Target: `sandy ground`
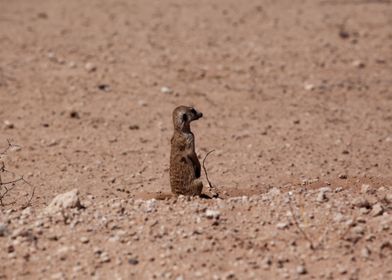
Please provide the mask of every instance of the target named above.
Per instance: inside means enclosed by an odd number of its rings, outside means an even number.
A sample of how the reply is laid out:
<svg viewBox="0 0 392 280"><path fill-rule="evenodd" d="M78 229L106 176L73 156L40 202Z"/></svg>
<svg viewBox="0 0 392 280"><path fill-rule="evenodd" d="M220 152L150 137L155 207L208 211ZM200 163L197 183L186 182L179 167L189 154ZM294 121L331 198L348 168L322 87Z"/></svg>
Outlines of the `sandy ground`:
<svg viewBox="0 0 392 280"><path fill-rule="evenodd" d="M9 150L2 158L7 169L23 176L36 189L30 207L22 209L31 192L31 187L21 181L4 199L0 211L0 278L9 279L320 279L392 279L392 220L392 2L387 0L236 1L232 0L98 1L0 0L0 147L7 148L7 138L21 147ZM168 177L172 110L181 104L194 106L205 115L192 125L199 157L214 149L206 163L210 178L224 199L172 198L164 201L152 199L156 192L170 192ZM53 215L44 211L55 196L77 188L83 209L72 208ZM3 180L16 178L2 172Z"/></svg>

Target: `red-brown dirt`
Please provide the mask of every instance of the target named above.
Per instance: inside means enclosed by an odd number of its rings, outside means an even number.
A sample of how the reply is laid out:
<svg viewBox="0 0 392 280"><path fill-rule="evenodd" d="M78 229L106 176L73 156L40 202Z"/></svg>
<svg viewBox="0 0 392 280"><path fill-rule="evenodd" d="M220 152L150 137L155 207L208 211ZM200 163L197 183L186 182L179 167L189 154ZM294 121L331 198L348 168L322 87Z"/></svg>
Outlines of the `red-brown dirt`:
<svg viewBox="0 0 392 280"><path fill-rule="evenodd" d="M30 207L22 209L31 192L31 187L21 182L3 198L4 206L0 206L0 279L364 279L392 279L392 124L392 2L387 0L294 0L264 1L204 0L130 1L114 0L98 1L0 0L0 147L7 148L7 139L22 147L10 150L2 158L7 169L21 175L36 188ZM209 177L224 199L172 198L157 200L159 193L169 193L169 162L172 110L179 105L193 105L205 115L191 126L196 139L196 149L201 160L208 151L215 150L206 161ZM55 215L44 212L55 196L77 188L83 209L66 209Z"/></svg>

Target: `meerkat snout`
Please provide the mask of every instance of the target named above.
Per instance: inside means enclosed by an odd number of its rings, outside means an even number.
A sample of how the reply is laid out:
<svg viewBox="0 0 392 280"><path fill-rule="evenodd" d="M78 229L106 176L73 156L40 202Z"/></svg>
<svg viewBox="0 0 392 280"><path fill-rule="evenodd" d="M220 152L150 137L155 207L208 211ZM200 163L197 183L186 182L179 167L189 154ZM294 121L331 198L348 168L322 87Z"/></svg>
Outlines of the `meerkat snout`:
<svg viewBox="0 0 392 280"><path fill-rule="evenodd" d="M191 109L191 113L195 115L195 120L199 119L199 118L203 117L203 113L198 111L193 108Z"/></svg>

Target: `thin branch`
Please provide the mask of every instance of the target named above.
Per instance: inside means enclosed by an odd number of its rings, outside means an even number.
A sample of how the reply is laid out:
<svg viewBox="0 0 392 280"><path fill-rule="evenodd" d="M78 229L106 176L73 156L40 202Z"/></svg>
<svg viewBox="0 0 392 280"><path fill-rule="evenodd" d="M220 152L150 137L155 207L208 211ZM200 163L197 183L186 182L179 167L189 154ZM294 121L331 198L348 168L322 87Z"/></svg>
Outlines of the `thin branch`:
<svg viewBox="0 0 392 280"><path fill-rule="evenodd" d="M4 207L5 205L6 207L6 204L3 203L3 199L6 195L6 194L11 191L15 188L15 184L14 186L13 184L11 188L6 188L8 187L4 186L5 192L0 195L0 205ZM14 201L8 204L7 205L10 205L15 203L17 201Z"/></svg>
<svg viewBox="0 0 392 280"><path fill-rule="evenodd" d="M203 167L206 177L208 183L210 188L213 188L212 184L209 179L208 176L205 165L205 161L209 154L210 154L216 150L212 150L208 152L205 156L202 163Z"/></svg>
<svg viewBox="0 0 392 280"><path fill-rule="evenodd" d="M300 226L298 221L294 213L291 198L291 193L288 194L289 205L290 211L294 221L294 223L297 228L303 236L309 243L310 245L310 249L315 250L316 248L313 243L311 239L306 233Z"/></svg>
<svg viewBox="0 0 392 280"><path fill-rule="evenodd" d="M30 186L32 190L31 194L28 199L26 203L22 206L22 210L32 204L31 203L31 202L35 193L35 187L26 180L25 180L23 176L19 176L13 172L6 169L4 161L0 161L0 206L6 206L3 201L6 195L16 187L18 182L22 182ZM0 156L6 155L11 148L15 147L21 147L18 145L16 145L12 143L8 138L7 140L8 146L2 151L0 152ZM12 174L13 178L18 177L17 179L12 179L14 180L4 182L2 177L2 173L8 173ZM10 205L16 203L16 199L14 201L6 205Z"/></svg>
<svg viewBox="0 0 392 280"><path fill-rule="evenodd" d="M11 181L5 182L1 182L1 185L6 186L4 185L14 184L20 181L24 181L26 183L28 182L22 177L19 178Z"/></svg>
<svg viewBox="0 0 392 280"><path fill-rule="evenodd" d="M8 145L1 153L0 151L0 155L5 155L11 148L15 147L19 147L21 146L11 143L11 140L9 139L6 140Z"/></svg>
<svg viewBox="0 0 392 280"><path fill-rule="evenodd" d="M209 178L208 177L207 168L206 170L205 162L207 158L209 155L210 154L216 150L210 150L204 157L203 162L203 166L204 172L206 175L207 183L208 181L209 190L211 193L212 197L218 198L219 197L219 193L215 190L214 191L214 187L211 182Z"/></svg>
<svg viewBox="0 0 392 280"><path fill-rule="evenodd" d="M4 172L5 168L4 162L0 162L1 166L0 167L0 187L2 184L2 180L1 173Z"/></svg>
<svg viewBox="0 0 392 280"><path fill-rule="evenodd" d="M29 185L32 189L31 195L30 196L26 203L22 206L22 209L24 209L31 205L31 202L33 198L35 193L35 188L36 190L35 186L34 186L24 179L23 180L24 182Z"/></svg>

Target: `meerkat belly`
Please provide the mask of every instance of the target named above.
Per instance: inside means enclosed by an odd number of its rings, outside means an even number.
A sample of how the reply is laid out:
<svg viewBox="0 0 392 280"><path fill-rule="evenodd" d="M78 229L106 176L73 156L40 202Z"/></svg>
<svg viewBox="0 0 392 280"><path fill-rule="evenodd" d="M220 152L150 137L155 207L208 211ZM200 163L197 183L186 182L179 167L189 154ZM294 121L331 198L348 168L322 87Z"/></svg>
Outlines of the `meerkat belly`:
<svg viewBox="0 0 392 280"><path fill-rule="evenodd" d="M174 145L172 146L170 164L170 182L172 189L174 193L182 194L186 194L192 183L195 178L194 166L189 156L192 151L189 146L189 142L185 141L181 141L180 145L177 143L173 143ZM185 140L184 138L180 140Z"/></svg>
<svg viewBox="0 0 392 280"><path fill-rule="evenodd" d="M171 161L170 172L170 176L173 181L174 182L178 182L187 183L194 179L195 178L194 173L193 165L192 163L186 154L182 155L177 154L172 157Z"/></svg>

